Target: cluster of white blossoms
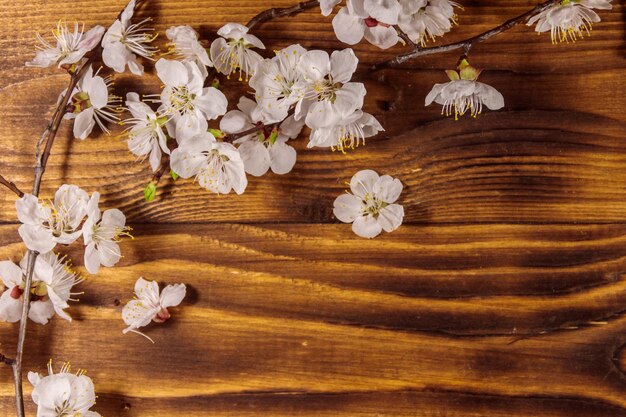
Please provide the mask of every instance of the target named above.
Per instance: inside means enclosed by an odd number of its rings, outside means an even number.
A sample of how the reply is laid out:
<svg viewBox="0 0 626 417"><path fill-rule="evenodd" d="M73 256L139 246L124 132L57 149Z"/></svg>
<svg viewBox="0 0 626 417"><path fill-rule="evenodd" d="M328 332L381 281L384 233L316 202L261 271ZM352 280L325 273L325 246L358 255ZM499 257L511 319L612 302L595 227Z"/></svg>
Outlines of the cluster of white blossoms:
<svg viewBox="0 0 626 417"><path fill-rule="evenodd" d="M57 245L70 245L82 236L85 248L84 261L87 271L92 274L97 274L101 266L111 267L118 263L121 257L119 242L122 236L129 236L130 229L126 224L126 219L122 212L116 209L106 210L103 214L99 207L99 193L95 193L90 197L85 191L74 185L63 185L57 190L53 201L41 200L31 194L26 194L16 201L17 216L21 224L18 230L20 236L28 249L39 254L35 260L30 288L25 287L27 269L30 255L24 256L19 266L10 261L0 262L0 278L5 286L0 301L0 321L15 322L20 320L25 291L30 293L30 303L29 318L35 322L45 325L55 313L66 320L72 320L64 310L69 307L68 301L72 300L72 288L84 280L72 270L71 264L66 258L52 252Z"/></svg>
<svg viewBox="0 0 626 417"><path fill-rule="evenodd" d="M450 31L456 22L455 8L460 8L459 4L449 0L346 0L345 6L341 8L334 18L332 23L337 37L340 41L352 45L359 43L363 38L382 49L387 49L397 44L401 39L397 27L414 43L425 46L427 42ZM342 2L341 0L321 0L320 4L323 15L328 16L336 5Z"/></svg>
<svg viewBox="0 0 626 417"><path fill-rule="evenodd" d="M137 93L127 93L126 106L132 116L124 121L129 148L134 155L141 159L148 158L153 171L157 171L162 164L163 154L168 155L172 174L185 179L192 178L202 187L217 194L243 193L248 185L247 174L260 177L270 171L281 175L290 172L296 163L296 150L287 142L298 137L305 126L311 128L309 147L325 147L345 151L360 145L383 129L376 119L362 110L366 92L364 84L351 81L359 61L351 49L329 53L316 50L308 51L299 45L292 45L275 53L274 57L265 59L256 51L266 48L244 25L229 23L222 27L208 51L194 29L188 26L171 27L166 32L169 41L167 54L156 62L155 68L164 88L160 94L144 96L143 102ZM228 102L215 81L206 86L210 68L226 77L236 74L241 81L246 80L254 91L253 98L241 97L236 109L228 111Z"/></svg>
<svg viewBox="0 0 626 417"><path fill-rule="evenodd" d="M38 372L28 372L28 380L33 385L32 398L37 407L37 417L99 417L102 415L90 409L96 404L96 396L93 382L86 374L84 370L80 370L76 373L71 373L70 363L64 364L59 373L54 373L51 360L48 364L48 375L42 377Z"/></svg>

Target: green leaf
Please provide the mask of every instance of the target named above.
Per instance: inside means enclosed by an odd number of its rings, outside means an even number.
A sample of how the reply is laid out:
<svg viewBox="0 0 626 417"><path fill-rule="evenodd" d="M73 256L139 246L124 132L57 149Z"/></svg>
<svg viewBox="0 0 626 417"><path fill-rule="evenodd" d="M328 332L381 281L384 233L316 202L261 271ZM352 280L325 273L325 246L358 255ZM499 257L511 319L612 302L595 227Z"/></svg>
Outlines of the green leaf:
<svg viewBox="0 0 626 417"><path fill-rule="evenodd" d="M216 129L209 128L208 131L210 133L217 139L223 139L226 135L223 131Z"/></svg>
<svg viewBox="0 0 626 417"><path fill-rule="evenodd" d="M170 170L170 174L172 178L175 182L177 179L178 181L179 175L172 170Z"/></svg>
<svg viewBox="0 0 626 417"><path fill-rule="evenodd" d="M144 197L146 202L153 202L156 196L157 185L155 182L151 181L146 187L144 190Z"/></svg>
<svg viewBox="0 0 626 417"><path fill-rule="evenodd" d="M270 144L274 145L278 137L278 129L276 128L274 128L271 133L268 139Z"/></svg>

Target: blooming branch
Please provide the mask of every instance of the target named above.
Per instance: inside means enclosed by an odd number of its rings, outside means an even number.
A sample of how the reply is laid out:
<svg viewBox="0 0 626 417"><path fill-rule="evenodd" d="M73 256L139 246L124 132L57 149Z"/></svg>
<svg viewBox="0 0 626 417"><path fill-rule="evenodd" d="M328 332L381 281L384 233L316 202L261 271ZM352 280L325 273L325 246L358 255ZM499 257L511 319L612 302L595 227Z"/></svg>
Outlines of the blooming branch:
<svg viewBox="0 0 626 417"><path fill-rule="evenodd" d="M415 44L414 51L396 56L395 58L376 64L370 68L371 72L376 71L386 68L395 67L419 57L463 49L467 55L475 44L483 42L504 32L505 32L518 25L527 23L534 16L541 13L560 2L562 0L549 0L538 5L531 10L500 25L492 29L470 38L457 42L445 45L429 47L422 47Z"/></svg>
<svg viewBox="0 0 626 417"><path fill-rule="evenodd" d="M93 62L102 56L102 48L90 41L91 52L80 56L77 61L84 55L86 59L78 70L74 62L69 68L71 78L66 92L58 103L51 119L37 143L35 175L32 196L38 197L43 177L59 127L65 115L65 111L72 96L72 93ZM22 382L22 363L28 318L30 309L31 291L27 290L23 294L23 303L15 359L12 364L14 377L17 417L25 417ZM31 289L35 265L40 252L34 250L29 250L26 259L26 270L24 284L25 289ZM118 20L123 16L125 9L118 14ZM68 47L73 46L60 42L61 47ZM141 4L144 0L137 0L135 6ZM96 43L100 40L98 36Z"/></svg>

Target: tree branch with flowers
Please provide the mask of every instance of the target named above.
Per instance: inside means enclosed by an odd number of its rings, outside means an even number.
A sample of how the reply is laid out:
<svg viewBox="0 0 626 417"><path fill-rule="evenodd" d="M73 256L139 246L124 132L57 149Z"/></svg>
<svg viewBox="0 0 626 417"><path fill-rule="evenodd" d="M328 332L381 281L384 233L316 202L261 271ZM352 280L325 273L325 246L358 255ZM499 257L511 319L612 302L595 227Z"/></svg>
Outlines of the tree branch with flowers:
<svg viewBox="0 0 626 417"><path fill-rule="evenodd" d="M456 70L445 71L450 81L425 92L425 105L440 104L444 115L477 117L484 109L498 110L504 107L504 97L493 87L477 81L481 71L470 64L468 56L473 46L524 23L540 33L550 32L553 43L571 42L590 34L591 25L601 20L596 11L612 9L611 0L551 0L540 3L525 13L483 33L458 42L429 47L429 43L453 30L461 5L449 0L308 0L290 7L269 9L252 18L247 25L228 23L219 29L214 41L203 40L190 26L175 26L166 30L169 50L162 53L154 43L157 36L148 19L137 21L133 18L139 6L149 7L149 0L131 0L108 29L98 26L86 31L77 22L72 29L61 21L53 31L53 43L38 34L39 50L27 67L59 67L71 77L42 136L36 142L35 168L32 192L26 193L0 174L0 184L15 195L20 235L28 251L19 263L0 261L0 277L6 287L0 298L0 321L20 323L15 358L0 355L0 361L13 368L17 416L25 416L22 383L22 367L28 319L45 325L54 315L72 321L66 310L76 294L72 289L86 279L73 270L70 259L54 251L83 239L85 270L93 276L103 267L114 267L121 258L121 240L132 236L123 213L116 209L101 210L99 192L88 193L75 185L63 184L51 200L39 198L41 184L61 121L72 120L74 138L85 141L96 127L108 134L110 125L122 124L129 151L140 160L147 160L154 175L143 193L148 202L156 198L158 182L169 171L172 178L192 179L211 194L245 193L249 176L260 177L271 171L281 176L290 173L297 161L297 151L288 143L300 137L307 127L309 148L327 148L345 153L355 149L384 129L374 116L362 111L367 91L364 83L352 80L360 62L351 48L332 51L309 50L296 43L276 52L274 57L262 56L267 45L250 31L271 19L290 17L317 7L326 17L341 5L332 22L338 40L351 46L365 40L385 50L401 44L411 49L370 68L371 72L397 66L426 55L461 51ZM373 238L384 232L392 232L402 225L405 210L399 201L403 187L401 180L363 168L350 180L350 191L334 201L334 215L362 238ZM48 363L48 377L30 371L28 378L34 387L32 397L41 416L100 416L91 409L95 402L94 384L84 371L73 374L67 364L57 374ZM185 284L168 285L161 290L157 282L139 278L134 285L135 298L123 308L124 333L137 333L154 342L139 330L152 322L162 323L171 318L170 308L180 305L186 294ZM138 77L152 64L164 88L145 97L129 90L123 98L111 94L114 74L129 71ZM245 82L254 94L241 96L234 110L222 91L232 75L240 82ZM93 68L101 62L110 74L105 76Z"/></svg>

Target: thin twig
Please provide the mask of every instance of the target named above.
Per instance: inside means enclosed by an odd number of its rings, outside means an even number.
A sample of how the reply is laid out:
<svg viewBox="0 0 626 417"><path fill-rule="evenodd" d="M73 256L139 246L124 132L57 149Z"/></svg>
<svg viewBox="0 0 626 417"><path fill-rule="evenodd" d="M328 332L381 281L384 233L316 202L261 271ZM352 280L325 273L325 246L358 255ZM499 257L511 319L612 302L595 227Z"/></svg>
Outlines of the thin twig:
<svg viewBox="0 0 626 417"><path fill-rule="evenodd" d="M7 357L2 354L0 354L0 363L2 363L6 365L13 366L15 362L16 361Z"/></svg>
<svg viewBox="0 0 626 417"><path fill-rule="evenodd" d="M19 197L23 197L24 194L14 183L7 180L1 175L0 176L0 184L3 185L13 192Z"/></svg>
<svg viewBox="0 0 626 417"><path fill-rule="evenodd" d="M531 10L496 27L471 38L446 45L429 47L417 47L411 52L400 55L390 60L374 65L369 71L377 71L384 68L396 67L406 62L419 57L440 53L448 52L460 49L464 49L464 53L467 54L475 44L483 42L516 26L523 23L527 23L530 18L535 15L542 12L560 1L561 0L549 0L538 5Z"/></svg>
<svg viewBox="0 0 626 417"><path fill-rule="evenodd" d="M102 49L95 49L80 69L72 74L68 87L62 100L60 100L50 121L37 143L36 152L36 158L35 177L33 187L33 195L38 196L40 191L41 183L59 127L63 119L64 114L74 89L90 65L101 56ZM38 251L29 250L27 267L24 286L22 315L20 321L16 357L13 363L13 370L15 389L16 408L18 417L25 417L22 383L22 363L30 305L31 286L36 259L39 255ZM148 0L137 0L135 10L139 5ZM116 20L120 19L124 10L121 10ZM40 150L45 140L44 152Z"/></svg>
<svg viewBox="0 0 626 417"><path fill-rule="evenodd" d="M164 159L162 160L161 165L158 171L153 175L152 182L157 186L163 176L167 171L170 166L170 156L166 155Z"/></svg>
<svg viewBox="0 0 626 417"><path fill-rule="evenodd" d="M251 29L258 25L276 18L292 16L312 8L318 7L320 4L319 0L311 0L309 1L302 2L294 6L283 8L272 8L260 13L254 17L247 23L247 27Z"/></svg>

